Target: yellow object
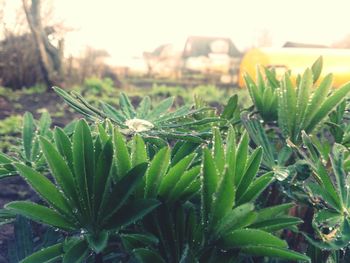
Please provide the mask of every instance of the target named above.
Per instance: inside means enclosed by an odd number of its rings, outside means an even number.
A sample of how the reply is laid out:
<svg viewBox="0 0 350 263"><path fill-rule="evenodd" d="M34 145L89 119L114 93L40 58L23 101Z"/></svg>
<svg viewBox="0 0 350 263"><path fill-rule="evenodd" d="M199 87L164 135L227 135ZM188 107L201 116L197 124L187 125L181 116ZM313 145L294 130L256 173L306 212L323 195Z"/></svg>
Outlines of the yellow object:
<svg viewBox="0 0 350 263"><path fill-rule="evenodd" d="M297 75L303 73L306 68L310 68L315 61L321 56L323 57L323 67L320 80L329 73L333 73L333 87L336 88L349 81L350 81L350 49L313 48L254 48L246 53L243 58L240 65L239 80L239 87L245 87L244 78L244 74L249 74L256 81L256 73L257 67L275 68L278 77L281 77L287 70L291 70L292 79L295 80Z"/></svg>

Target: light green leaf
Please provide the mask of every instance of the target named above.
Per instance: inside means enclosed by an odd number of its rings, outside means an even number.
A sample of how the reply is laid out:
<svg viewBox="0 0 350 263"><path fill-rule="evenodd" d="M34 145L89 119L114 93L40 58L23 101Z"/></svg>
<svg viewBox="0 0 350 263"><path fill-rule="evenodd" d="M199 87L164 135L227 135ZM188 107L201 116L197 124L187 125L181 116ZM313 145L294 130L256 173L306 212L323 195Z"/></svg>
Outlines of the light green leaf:
<svg viewBox="0 0 350 263"><path fill-rule="evenodd" d="M150 113L146 116L147 118L147 119L151 120L151 121L156 119L163 116L160 116L164 114L172 107L174 101L174 97L170 97L166 99L161 101L154 109L152 109Z"/></svg>
<svg viewBox="0 0 350 263"><path fill-rule="evenodd" d="M217 169L220 175L223 172L225 163L225 155L222 138L220 132L221 131L217 128L214 128L213 131L213 154Z"/></svg>
<svg viewBox="0 0 350 263"><path fill-rule="evenodd" d="M146 162L148 162L148 156L145 144L141 136L137 134L132 138L131 161L132 167L134 167L139 164Z"/></svg>
<svg viewBox="0 0 350 263"><path fill-rule="evenodd" d="M259 169L262 158L262 148L260 147L253 152L248 161L245 172L240 175L241 179L242 180L238 181L237 187L236 198L240 198L248 188L255 177L256 176ZM236 177L240 176L236 173Z"/></svg>
<svg viewBox="0 0 350 263"><path fill-rule="evenodd" d="M241 204L250 202L254 202L256 198L260 195L273 180L274 178L274 174L272 171L261 176L249 185L249 186L237 200L237 204Z"/></svg>
<svg viewBox="0 0 350 263"><path fill-rule="evenodd" d="M145 177L145 191L144 196L148 198L151 197L156 197L161 182L169 166L170 162L170 150L168 147L164 147L156 154L151 162L149 167L147 170Z"/></svg>
<svg viewBox="0 0 350 263"><path fill-rule="evenodd" d="M230 173L226 170L217 189L212 206L211 220L211 224L214 226L227 214L231 211L233 206L234 206L235 200L235 189L233 183L233 179Z"/></svg>
<svg viewBox="0 0 350 263"><path fill-rule="evenodd" d="M313 77L313 83L315 83L319 78L321 74L323 65L323 59L321 55L313 64L311 68Z"/></svg>
<svg viewBox="0 0 350 263"><path fill-rule="evenodd" d="M318 123L319 123L342 101L349 92L350 90L350 83L345 84L339 88L323 102L321 106L317 112L313 117L309 124L305 129L306 133L310 133L315 127Z"/></svg>
<svg viewBox="0 0 350 263"><path fill-rule="evenodd" d="M238 206L225 215L218 223L214 230L215 236L219 237L225 235L230 231L231 231L238 228L236 227L243 227L252 223L251 221L246 219L250 219L250 216L249 216L254 209L254 205L250 203L246 204L244 204L240 206ZM253 221L255 220L255 217L252 217Z"/></svg>
<svg viewBox="0 0 350 263"><path fill-rule="evenodd" d="M201 181L202 184L201 189L201 196L202 208L201 206L202 223L206 226L208 225L209 215L211 213L212 209L213 196L216 191L219 180L219 175L214 161L208 148L204 148L203 153L202 169L201 174L202 172Z"/></svg>
<svg viewBox="0 0 350 263"><path fill-rule="evenodd" d="M113 139L115 150L116 162L118 177L122 178L122 177L126 175L127 173L131 168L131 161L126 143L122 135L116 127L114 130L114 139Z"/></svg>
<svg viewBox="0 0 350 263"><path fill-rule="evenodd" d="M222 247L229 249L250 246L264 246L268 247L270 246L282 248L287 248L287 243L280 239L267 232L261 230L253 229L239 229L233 231L222 238Z"/></svg>
<svg viewBox="0 0 350 263"><path fill-rule="evenodd" d="M124 92L120 93L119 100L120 107L125 116L129 119L131 119L135 117L136 115L135 110L130 101L128 97Z"/></svg>
<svg viewBox="0 0 350 263"><path fill-rule="evenodd" d="M234 182L237 187L240 183L244 174L245 169L247 161L248 153L248 147L249 139L247 133L245 132L242 136L240 142L239 142L236 154L236 161L235 180Z"/></svg>

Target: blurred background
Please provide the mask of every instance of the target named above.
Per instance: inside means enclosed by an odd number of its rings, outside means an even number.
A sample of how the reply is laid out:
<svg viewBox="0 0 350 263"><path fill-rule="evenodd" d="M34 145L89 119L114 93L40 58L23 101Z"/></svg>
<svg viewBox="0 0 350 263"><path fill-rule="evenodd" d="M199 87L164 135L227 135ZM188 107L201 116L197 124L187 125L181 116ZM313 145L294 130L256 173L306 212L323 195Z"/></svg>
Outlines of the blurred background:
<svg viewBox="0 0 350 263"><path fill-rule="evenodd" d="M183 0L175 1L164 0L134 1L103 0L99 1L67 0L54 1L26 0L0 0L0 85L14 89L33 86L41 83L47 86L58 85L65 87L82 84L88 77L110 78L116 86L132 84L152 84L156 81L167 84L198 84L202 82L235 84L237 74L242 56L254 47L278 47L289 46L346 48L350 47L350 31L347 20L350 3L344 0L303 1L249 0L187 1Z"/></svg>
<svg viewBox="0 0 350 263"><path fill-rule="evenodd" d="M50 0L0 0L0 136L15 130L23 112L30 111L37 115L44 111L49 111L54 119L54 124L63 125L75 116L52 91L51 87L56 85L68 90L75 90L83 94L88 100L97 103L100 99L116 105L119 90L124 90L131 96L136 104L143 95L150 95L155 101L168 96L175 96L178 105L191 102L194 94L204 97L211 104L224 103L231 93L240 93L243 102L249 100L241 74L248 73L254 76L257 64L274 68L281 74L287 70L301 72L315 61L320 55L324 56L325 73L340 72L343 80L350 79L350 32L348 21L349 2L345 0L324 0L320 1L284 0L226 0L188 1L152 0L146 1L92 0L88 1Z"/></svg>

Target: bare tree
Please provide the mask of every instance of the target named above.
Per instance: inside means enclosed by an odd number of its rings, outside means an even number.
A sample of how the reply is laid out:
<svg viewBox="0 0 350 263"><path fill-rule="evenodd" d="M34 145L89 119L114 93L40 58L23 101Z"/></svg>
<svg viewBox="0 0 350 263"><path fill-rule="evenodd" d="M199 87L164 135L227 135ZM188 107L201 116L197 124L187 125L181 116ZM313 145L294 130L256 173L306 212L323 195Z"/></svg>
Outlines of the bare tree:
<svg viewBox="0 0 350 263"><path fill-rule="evenodd" d="M45 82L48 87L50 87L60 81L62 74L62 70L63 40L60 41L58 47L56 47L50 43L49 39L49 35L54 32L54 27L44 27L42 23L41 12L41 0L22 0L23 6L26 16L29 27L36 45L37 51L39 58L39 62L42 75Z"/></svg>

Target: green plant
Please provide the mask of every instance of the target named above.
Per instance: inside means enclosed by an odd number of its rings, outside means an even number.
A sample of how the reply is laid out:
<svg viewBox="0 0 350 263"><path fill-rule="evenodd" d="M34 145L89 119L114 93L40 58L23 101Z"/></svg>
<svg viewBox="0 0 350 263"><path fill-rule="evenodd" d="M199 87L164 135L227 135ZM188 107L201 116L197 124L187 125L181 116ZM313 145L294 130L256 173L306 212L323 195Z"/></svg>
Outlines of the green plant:
<svg viewBox="0 0 350 263"><path fill-rule="evenodd" d="M52 134L50 129L51 121L51 117L47 112L43 112L39 121L35 121L32 114L28 112L26 112L23 117L23 122L22 137L21 144L17 146L11 156L0 152L0 178L18 174L15 168L12 164L15 162L19 162L24 163L38 170L42 170L46 166L45 161L40 150L38 136L42 136L47 138L51 138Z"/></svg>
<svg viewBox="0 0 350 263"><path fill-rule="evenodd" d="M243 114L241 117L244 125L250 137L256 146L261 146L263 151L262 164L262 169L269 171L273 171L276 179L282 181L288 178L292 174L294 169L290 165L289 168L287 164L292 152L290 148L285 145L280 148L276 148L277 146L271 141L266 133L262 124L258 119L254 118L249 118L248 114Z"/></svg>
<svg viewBox="0 0 350 263"><path fill-rule="evenodd" d="M293 84L289 72L285 73L281 81L277 81L272 70L265 69L265 73L267 80L264 82L262 75L258 70L258 77L257 84L247 75L245 79L253 101L255 106L263 119L269 121L278 120L278 125L284 137L289 139L294 143L301 143L301 130L309 134L325 119L350 91L350 82L344 85L335 91L329 94L332 83L332 75L328 74L317 87L317 82L322 69L322 58L320 58L313 64L311 69L307 69L302 76L298 76L296 85Z"/></svg>
<svg viewBox="0 0 350 263"><path fill-rule="evenodd" d="M90 93L94 95L101 95L104 93L110 93L114 91L115 90L113 81L109 78L99 79L101 78L92 77L91 78L85 79L83 86L83 93Z"/></svg>
<svg viewBox="0 0 350 263"><path fill-rule="evenodd" d="M142 221L148 234L126 234L122 236L124 246L133 253L140 262L234 262L244 255L253 255L275 257L293 260L308 260L307 256L288 250L285 242L269 233L293 226L301 222L298 218L286 216L286 212L292 205L288 204L266 208L256 212L252 203L269 184L273 180L271 172L256 178L262 152L259 148L250 155L248 153L248 138L245 133L237 147L234 130L230 128L225 145L218 129L213 130L214 143L211 151L205 147L203 151L200 180L195 179L194 184L200 183L200 192L192 198L174 202L165 199L166 203L160 206L152 212ZM184 174L174 187L168 189L174 197L181 196L181 189L188 189L185 187L177 187L185 184L181 182L187 178L195 178L198 172L190 172L198 167L194 166L191 170ZM181 161L191 160L191 155ZM164 180L170 182L165 175ZM181 166L179 162L176 166Z"/></svg>
<svg viewBox="0 0 350 263"><path fill-rule="evenodd" d="M315 129L342 100L350 91L350 82L344 85L329 95L328 94L332 84L332 75L330 74L325 77L320 84L319 87L313 87L313 82L314 78L311 70L307 69L301 77L297 87L294 88L289 75L285 74L279 90L278 125L280 127L285 138L289 138L294 143L301 143L301 131L305 131L308 135Z"/></svg>
<svg viewBox="0 0 350 263"><path fill-rule="evenodd" d="M272 121L276 121L278 116L278 93L277 91L280 85L280 83L277 79L274 71L266 68L264 69L265 71L266 80L264 81L261 71L257 67L257 83L255 83L253 79L248 75L244 76L245 83L255 107L261 116L263 120L268 121L266 122Z"/></svg>
<svg viewBox="0 0 350 263"><path fill-rule="evenodd" d="M326 123L329 127L331 133L336 143L338 143L348 147L350 146L350 135L349 114L348 103L350 103L346 100L343 100L343 102L339 104L335 110L329 114L329 119Z"/></svg>
<svg viewBox="0 0 350 263"><path fill-rule="evenodd" d="M97 259L107 245L109 234L115 232L139 219L159 205L158 200L134 198L132 195L136 187L141 181L147 167L146 163L140 163L124 175L120 171L121 167L128 161L121 159L115 161L114 154L115 148L112 140L117 141L116 137L108 138L102 133L93 138L89 126L84 120L80 120L76 125L72 140L59 127L54 130L55 145L42 136L39 137L41 148L55 180L54 184L47 178L30 167L19 163L14 164L17 170L38 193L49 206L41 205L26 201L15 201L6 205L6 209L10 210L29 218L60 229L68 233L68 238L62 242L35 253L22 262L45 262L38 259L43 258L52 259L63 256L63 262L79 262L89 255L89 250L95 251ZM134 155L132 160L140 160L138 155Z"/></svg>
<svg viewBox="0 0 350 263"><path fill-rule="evenodd" d="M55 87L54 90L72 107L80 113L89 118L94 120L98 119L103 120L107 118L111 120L114 124L118 126L124 134L133 134L138 133L145 137L154 137L170 139L177 139L190 140L194 142L202 142L204 138L210 136L210 126L208 129L208 124L216 122L225 121L217 117L211 117L200 119L195 119L193 115L207 111L213 111L213 108L208 108L192 109L188 106L184 106L179 108L174 111L170 111L174 98L169 98L162 101L156 106L152 106L149 96L145 96L136 110L125 93L121 93L119 100L120 110L115 109L114 107L106 103L102 103L102 111L90 105L83 97L78 94L73 92L70 94L59 88Z"/></svg>
<svg viewBox="0 0 350 263"><path fill-rule="evenodd" d="M312 223L317 235L319 241L315 241L307 235L305 235L310 242L320 248L325 249L334 250L347 247L350 241L350 206L349 167L347 163L349 163L349 153L345 147L339 144L334 144L329 159L324 160L318 148L307 134L303 133L302 137L304 146L308 151L305 153L289 141L289 145L295 149L303 158L312 169L314 181L307 184L306 186L309 191L311 201L317 211L314 216Z"/></svg>

